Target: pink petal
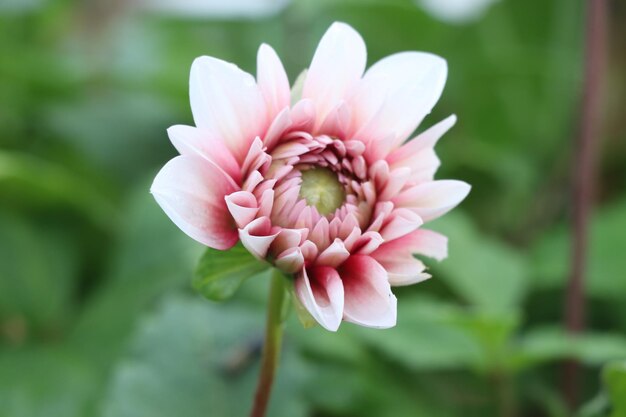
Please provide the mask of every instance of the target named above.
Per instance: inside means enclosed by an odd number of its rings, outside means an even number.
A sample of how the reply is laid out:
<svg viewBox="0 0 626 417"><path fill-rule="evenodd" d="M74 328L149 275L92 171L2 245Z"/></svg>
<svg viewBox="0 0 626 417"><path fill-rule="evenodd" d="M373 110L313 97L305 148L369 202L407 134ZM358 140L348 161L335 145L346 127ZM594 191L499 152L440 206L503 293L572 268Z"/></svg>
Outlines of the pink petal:
<svg viewBox="0 0 626 417"><path fill-rule="evenodd" d="M425 222L436 218L448 212L457 205L468 195L471 188L470 185L464 182L455 180L438 180L417 185L407 189L398 195L393 201L398 207L405 207L410 209L419 215Z"/></svg>
<svg viewBox="0 0 626 417"><path fill-rule="evenodd" d="M222 140L229 148L238 161L243 161L250 145L256 136L263 136L269 124L265 101L253 77L232 64L215 58L203 56L196 59L192 64L190 79L190 96L192 111L196 125L200 128L207 129Z"/></svg>
<svg viewBox="0 0 626 417"><path fill-rule="evenodd" d="M241 182L241 170L239 165L226 145L214 136L208 131L190 126L178 125L174 125L167 130L170 140L174 146L181 155L198 155L212 162L235 180L239 185Z"/></svg>
<svg viewBox="0 0 626 417"><path fill-rule="evenodd" d="M447 237L432 231L423 229L419 229L395 240L383 244L376 251L371 254L388 272L390 285L410 285L424 280L430 278L430 275L424 272L425 268L424 264L413 256L413 254L421 254L440 260L447 256Z"/></svg>
<svg viewBox="0 0 626 417"><path fill-rule="evenodd" d="M181 230L194 239L210 247L221 250L230 249L237 241L237 232L232 218L228 210L224 197L238 190L238 187L231 178L211 162L197 156L183 155L170 160L158 173L151 187L151 192L158 203L169 217Z"/></svg>
<svg viewBox="0 0 626 417"><path fill-rule="evenodd" d="M264 145L268 150L268 152L271 152L287 129L292 126L292 120L290 116L290 108L285 108L277 114L272 122L269 127L263 140Z"/></svg>
<svg viewBox="0 0 626 417"><path fill-rule="evenodd" d="M422 217L410 210L401 208L397 208L389 215L387 223L381 228L380 233L384 240L385 241L393 240L405 235L419 228L423 223Z"/></svg>
<svg viewBox="0 0 626 417"><path fill-rule="evenodd" d="M272 228L270 219L267 217L262 217L256 219L247 225L243 229L239 229L239 237L242 243L250 253L259 259L264 259L266 256L270 246L278 234L278 231Z"/></svg>
<svg viewBox="0 0 626 417"><path fill-rule="evenodd" d="M302 97L313 99L317 112L318 123L324 120L329 112L338 105L340 100L345 98L346 94L361 77L366 66L366 48L363 39L353 28L346 24L337 22L332 24L320 41L315 53L304 84Z"/></svg>
<svg viewBox="0 0 626 417"><path fill-rule="evenodd" d="M412 166L411 159L420 152L426 149L433 148L441 137L455 124L457 119L455 115L452 115L431 127L392 152L386 159L391 166Z"/></svg>
<svg viewBox="0 0 626 417"><path fill-rule="evenodd" d="M368 327L379 328L388 328L396 325L396 297L392 294L385 269L375 260L371 256L353 255L344 263L338 271L344 286L345 297L344 314L344 320Z"/></svg>
<svg viewBox="0 0 626 417"><path fill-rule="evenodd" d="M339 266L343 262L351 255L346 248L343 242L339 239L335 239L333 243L329 246L322 252L321 252L316 261L316 264L319 265L329 266L335 268Z"/></svg>
<svg viewBox="0 0 626 417"><path fill-rule="evenodd" d="M276 258L275 263L276 267L289 274L294 273L302 269L304 264L304 257L300 248L298 247L293 247L283 252Z"/></svg>
<svg viewBox="0 0 626 417"><path fill-rule="evenodd" d="M384 58L376 63L366 72L360 85L357 89L358 93L352 101L354 116L359 122L353 137L364 139L366 143L376 138L386 136L392 131L396 134L393 147L397 147L414 131L421 121L431 110L441 95L447 76L447 66L445 60L435 55L422 52L401 52ZM385 97L382 102L383 92Z"/></svg>
<svg viewBox="0 0 626 417"><path fill-rule="evenodd" d="M259 210L258 207L258 203L256 197L251 193L247 191L237 191L225 197L226 204L235 222L239 228L243 228L255 218Z"/></svg>
<svg viewBox="0 0 626 417"><path fill-rule="evenodd" d="M290 249L294 247L298 247L301 243L305 239L307 231L306 229L281 229L277 237L272 244L272 250L274 254L279 254Z"/></svg>
<svg viewBox="0 0 626 417"><path fill-rule="evenodd" d="M267 105L270 117L273 118L282 110L289 106L290 102L290 90L288 78L280 59L272 47L266 44L262 44L259 49L257 56L257 79L259 87Z"/></svg>
<svg viewBox="0 0 626 417"><path fill-rule="evenodd" d="M415 184L427 181L432 181L435 173L439 166L440 162L433 149L436 143L456 122L456 116L453 115L433 126L391 153L386 159L392 168L409 168L411 172L409 182Z"/></svg>
<svg viewBox="0 0 626 417"><path fill-rule="evenodd" d="M315 320L324 328L331 331L336 331L339 327L342 317L344 306L344 289L339 275L336 270L330 267L321 266L308 269L303 268L297 276L295 282L295 289L297 297Z"/></svg>

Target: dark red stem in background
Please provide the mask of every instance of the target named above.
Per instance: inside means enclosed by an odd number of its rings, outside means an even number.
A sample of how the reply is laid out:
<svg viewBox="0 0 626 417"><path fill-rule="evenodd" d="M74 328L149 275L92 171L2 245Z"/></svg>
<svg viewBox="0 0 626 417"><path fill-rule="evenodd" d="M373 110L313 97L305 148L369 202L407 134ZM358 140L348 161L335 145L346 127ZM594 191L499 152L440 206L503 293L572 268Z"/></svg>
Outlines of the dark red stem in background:
<svg viewBox="0 0 626 417"><path fill-rule="evenodd" d="M579 132L576 143L573 171L573 243L571 265L571 275L567 286L565 318L567 331L573 335L583 330L585 323L585 301L584 280L587 263L588 229L590 214L592 207L597 155L601 120L601 102L602 84L605 64L607 21L607 0L587 0L585 60L585 70ZM564 367L563 395L570 410L574 410L578 403L580 380L579 363L570 360Z"/></svg>

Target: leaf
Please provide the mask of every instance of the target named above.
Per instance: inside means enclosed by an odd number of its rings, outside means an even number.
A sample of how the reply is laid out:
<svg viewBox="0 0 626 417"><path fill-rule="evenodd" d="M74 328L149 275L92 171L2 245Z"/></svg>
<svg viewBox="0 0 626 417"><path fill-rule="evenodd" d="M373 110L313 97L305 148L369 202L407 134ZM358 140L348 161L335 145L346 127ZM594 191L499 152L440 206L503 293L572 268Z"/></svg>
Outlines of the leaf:
<svg viewBox="0 0 626 417"><path fill-rule="evenodd" d="M51 347L29 347L19 350L0 349L0 415L10 417L82 417L94 414L91 409L93 400L98 397L97 386L97 377L92 368L91 363L83 358L79 352L69 349L65 346L55 346Z"/></svg>
<svg viewBox="0 0 626 417"><path fill-rule="evenodd" d="M527 280L527 270L525 260L521 254L495 239L484 236L478 231L469 218L461 212L453 212L438 220L433 224L433 228L449 237L449 257L439 264L433 265L435 279L440 278L446 282L457 294L477 307L493 312L507 312L519 306L526 294Z"/></svg>
<svg viewBox="0 0 626 417"><path fill-rule="evenodd" d="M212 416L231 417L247 415L250 410L259 369L258 351L262 338L263 315L260 310L232 303L218 305L190 296L170 296L162 302L157 310L142 321L126 357L115 369L110 387L103 401L103 417L169 417L173 416L196 417ZM276 417L303 417L309 413L300 396L301 379L307 375L307 368L296 357L286 343L267 414Z"/></svg>
<svg viewBox="0 0 626 417"><path fill-rule="evenodd" d="M454 305L426 297L404 297L399 300L398 307L398 322L396 327L382 331L358 327L345 323L340 330L356 336L395 360L415 370L455 369L471 367L483 362L481 346L478 340L469 332L454 324L465 312Z"/></svg>
<svg viewBox="0 0 626 417"><path fill-rule="evenodd" d="M16 200L29 201L34 206L40 207L60 206L65 209L70 208L83 215L94 224L105 230L113 229L115 222L118 218L118 214L111 202L98 192L98 188L69 170L65 167L25 153L4 151L0 149L0 198L12 203Z"/></svg>
<svg viewBox="0 0 626 417"><path fill-rule="evenodd" d="M610 360L626 358L626 337L618 334L589 332L576 335L567 334L562 328L545 326L533 329L524 334L519 341L516 353L512 354L511 361L519 368L534 366L541 363L570 358L579 360L588 365L600 365Z"/></svg>
<svg viewBox="0 0 626 417"><path fill-rule="evenodd" d="M221 251L209 248L203 254L197 266L194 274L193 283L194 288L208 299L216 301L224 300L230 298L237 290L243 281L265 271L270 266L266 263L258 260L251 255L248 250L239 243L228 251Z"/></svg>
<svg viewBox="0 0 626 417"><path fill-rule="evenodd" d="M623 300L626 295L626 280L623 279L624 263L623 249L624 245L624 230L626 230L626 199L599 210L593 217L590 230L589 259L585 287L590 295L610 299ZM532 283L536 288L545 289L551 289L563 287L570 273L570 258L571 234L569 230L562 225L549 231L539 240L533 249L533 266Z"/></svg>
<svg viewBox="0 0 626 417"><path fill-rule="evenodd" d="M626 417L626 361L621 361L617 362L612 362L606 365L603 371L603 380L610 396L613 407L611 417Z"/></svg>
<svg viewBox="0 0 626 417"><path fill-rule="evenodd" d="M64 228L49 224L39 224L21 214L13 213L0 209L0 323L3 319L17 324L24 323L23 330L13 334L11 342L18 344L24 341L32 327L48 334L58 333L71 320L72 303L79 267L79 259L77 247Z"/></svg>

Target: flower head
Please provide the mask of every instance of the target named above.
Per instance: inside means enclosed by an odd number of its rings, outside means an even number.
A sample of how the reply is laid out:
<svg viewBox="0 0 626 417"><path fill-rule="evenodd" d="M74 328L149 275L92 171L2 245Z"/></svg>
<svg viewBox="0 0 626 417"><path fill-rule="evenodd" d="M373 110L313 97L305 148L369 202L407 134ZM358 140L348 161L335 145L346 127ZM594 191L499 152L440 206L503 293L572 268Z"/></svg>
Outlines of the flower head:
<svg viewBox="0 0 626 417"><path fill-rule="evenodd" d="M360 35L347 24L334 23L321 39L299 92L292 94L284 68L274 50L266 44L259 47L256 79L232 64L210 57L198 57L192 65L190 83L191 106L196 127L175 125L167 131L172 142L181 155L168 162L157 175L151 192L172 221L192 238L212 248L226 250L240 241L253 255L294 276L295 295L306 309L324 328L335 331L343 320L374 328L390 328L396 324L396 300L390 286L414 284L429 277L415 253L442 260L447 254L447 238L421 227L424 223L444 214L465 198L471 188L466 183L452 180L432 180L440 161L432 149L439 138L456 122L453 115L408 141L409 137L438 100L446 80L447 66L443 58L423 52L401 52L382 59L366 71L366 47Z"/></svg>

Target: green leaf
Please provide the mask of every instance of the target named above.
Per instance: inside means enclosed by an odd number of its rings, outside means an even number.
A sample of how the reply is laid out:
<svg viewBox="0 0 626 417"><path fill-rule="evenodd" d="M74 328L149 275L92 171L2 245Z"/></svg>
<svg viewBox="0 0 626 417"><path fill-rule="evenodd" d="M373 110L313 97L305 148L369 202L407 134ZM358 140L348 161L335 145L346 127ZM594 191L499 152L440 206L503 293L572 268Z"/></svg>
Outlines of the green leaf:
<svg viewBox="0 0 626 417"><path fill-rule="evenodd" d="M576 359L590 365L600 365L610 360L626 358L626 337L618 334L588 332L577 335L567 334L561 327L545 327L533 329L524 334L519 341L517 353L511 356L511 360L518 367L527 367L547 362L569 358Z"/></svg>
<svg viewBox="0 0 626 417"><path fill-rule="evenodd" d="M483 356L479 341L469 332L456 324L461 317L468 313L452 304L425 297L403 297L398 304L398 322L396 327L384 331L368 329L344 324L339 332L348 332L355 335L381 352L414 370L421 370L455 369L471 367L483 362Z"/></svg>
<svg viewBox="0 0 626 417"><path fill-rule="evenodd" d="M613 411L610 417L626 417L626 361L620 361L618 362L613 362L606 365L603 371L603 379L609 393L613 407Z"/></svg>
<svg viewBox="0 0 626 417"><path fill-rule="evenodd" d="M626 295L626 280L622 279L624 268L623 244L626 227L626 199L601 209L593 216L590 233L589 260L585 286L589 295L622 301ZM532 283L536 288L545 289L559 288L563 286L570 274L570 257L571 235L569 228L562 225L547 232L543 238L539 240L533 249L533 266Z"/></svg>
<svg viewBox="0 0 626 417"><path fill-rule="evenodd" d="M442 279L463 298L481 309L493 312L508 312L512 309L518 307L526 293L527 281L527 273L525 260L521 254L498 240L482 235L469 218L461 212L454 212L435 222L433 226L435 230L440 231L449 238L449 257L440 264L433 265L434 277Z"/></svg>
<svg viewBox="0 0 626 417"><path fill-rule="evenodd" d="M253 257L245 247L239 243L228 251L221 251L210 248L207 249L201 258L194 274L193 284L194 288L208 299L218 301L224 300L230 298L237 290L243 281L264 271L269 268L268 264L260 261Z"/></svg>
<svg viewBox="0 0 626 417"><path fill-rule="evenodd" d="M115 368L110 387L103 401L103 417L170 417L174 416L195 417L213 416L226 417L244 416L250 411L259 369L258 348L261 342L264 317L261 310L232 303L217 305L190 296L170 296L162 302L157 310L143 321L124 360ZM285 343L267 415L277 417L303 417L310 414L301 398L300 387L308 369Z"/></svg>

